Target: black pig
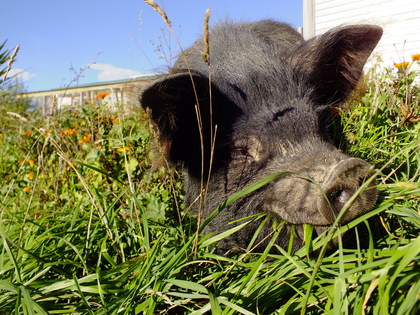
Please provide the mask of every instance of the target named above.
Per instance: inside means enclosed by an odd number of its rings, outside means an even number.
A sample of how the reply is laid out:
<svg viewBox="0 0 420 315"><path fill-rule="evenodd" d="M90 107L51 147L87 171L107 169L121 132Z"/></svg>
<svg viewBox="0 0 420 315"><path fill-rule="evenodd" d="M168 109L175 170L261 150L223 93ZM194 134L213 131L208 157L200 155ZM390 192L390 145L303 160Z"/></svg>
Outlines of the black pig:
<svg viewBox="0 0 420 315"><path fill-rule="evenodd" d="M182 166L186 174L187 205L191 205L203 191L202 179L209 185L204 207L204 218L208 217L226 198L257 181L277 172L289 172L232 204L210 222L206 231L220 233L232 227L229 222L260 212L268 212L275 218L297 225L297 240L302 239L302 224L312 224L319 233L332 223L344 205L370 174L370 165L364 161L344 154L335 147L329 135L330 115L331 109L345 101L360 79L364 64L381 37L382 28L371 25L358 25L335 28L320 36L306 41L289 25L269 20L254 23L226 23L214 28L209 35L210 52L208 63L203 61L204 40L200 39L183 52L167 76L153 83L142 92L140 104L151 113L151 117L158 129L160 140L170 161ZM376 202L377 193L371 183L356 199L341 219L344 223L370 210ZM250 224L219 244L219 251L246 247L255 232L256 224ZM290 229L288 225L277 242L281 247L287 245ZM267 226L260 233L259 240L270 234L271 227Z"/></svg>

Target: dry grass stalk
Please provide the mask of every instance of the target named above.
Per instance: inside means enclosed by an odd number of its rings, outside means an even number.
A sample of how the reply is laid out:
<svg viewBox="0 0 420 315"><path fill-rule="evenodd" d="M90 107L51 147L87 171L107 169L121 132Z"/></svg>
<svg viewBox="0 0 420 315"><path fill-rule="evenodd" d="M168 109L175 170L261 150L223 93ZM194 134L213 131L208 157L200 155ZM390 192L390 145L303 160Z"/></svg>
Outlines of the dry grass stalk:
<svg viewBox="0 0 420 315"><path fill-rule="evenodd" d="M171 21L169 19L166 14L164 10L158 6L154 0L144 0L145 3L151 5L154 10L160 14L166 24L170 27L172 27Z"/></svg>
<svg viewBox="0 0 420 315"><path fill-rule="evenodd" d="M209 21L211 9L209 8L206 9L205 16L203 30L203 37L204 45L204 49L202 53L202 58L204 62L209 63L209 55L210 51L209 38Z"/></svg>
<svg viewBox="0 0 420 315"><path fill-rule="evenodd" d="M420 122L420 115L415 115L415 114L414 110L411 110L410 106L407 104L403 104L405 103L401 104L401 111L405 119L406 120L413 123Z"/></svg>
<svg viewBox="0 0 420 315"><path fill-rule="evenodd" d="M8 115L15 117L24 122L28 122L28 120L24 117L17 113L13 112L7 112Z"/></svg>
<svg viewBox="0 0 420 315"><path fill-rule="evenodd" d="M4 81L6 81L7 77L8 74L11 69L11 67L13 63L15 60L17 54L20 48L20 45L17 45L14 50L12 54L9 59L7 68L4 75L3 80Z"/></svg>

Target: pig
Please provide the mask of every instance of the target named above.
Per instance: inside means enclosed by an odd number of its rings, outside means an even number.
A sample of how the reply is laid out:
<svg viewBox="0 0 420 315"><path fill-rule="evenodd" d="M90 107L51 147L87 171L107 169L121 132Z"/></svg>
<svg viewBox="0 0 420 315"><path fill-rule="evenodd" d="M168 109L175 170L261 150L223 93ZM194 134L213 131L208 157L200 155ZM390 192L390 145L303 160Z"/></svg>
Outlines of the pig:
<svg viewBox="0 0 420 315"><path fill-rule="evenodd" d="M163 150L171 164L182 169L185 175L186 206L202 210L201 222L231 195L272 174L284 172L269 183L235 201L210 221L204 231L218 234L242 223L239 219L263 212L268 213L272 221L287 222L276 241L277 246L286 248L294 224L294 250L302 245L304 224L311 224L318 235L333 223L344 206L360 187L372 174L372 168L367 162L350 156L338 149L331 136L332 110L345 102L360 79L366 61L382 36L382 28L374 25L353 25L337 27L319 36L306 41L290 25L272 20L263 20L258 22L223 22L211 29L208 43L209 51L207 60L202 56L206 41L201 37L189 48L183 51L168 74L146 87L140 95L141 106L148 112L156 127ZM370 210L378 200L375 184L372 180L341 217L340 224L344 224ZM218 243L218 251L223 253L236 249L246 249L260 223L253 222ZM258 233L256 249L263 250L274 225L266 224ZM201 195L202 206L197 201Z"/></svg>

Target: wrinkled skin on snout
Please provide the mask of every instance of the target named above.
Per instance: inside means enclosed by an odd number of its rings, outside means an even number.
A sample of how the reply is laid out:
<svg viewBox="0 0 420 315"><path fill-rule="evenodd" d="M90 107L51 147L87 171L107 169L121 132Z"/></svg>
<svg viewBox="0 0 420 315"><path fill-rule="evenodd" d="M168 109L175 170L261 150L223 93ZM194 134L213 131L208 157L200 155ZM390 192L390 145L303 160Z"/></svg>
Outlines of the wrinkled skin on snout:
<svg viewBox="0 0 420 315"><path fill-rule="evenodd" d="M160 140L169 160L185 172L187 195L187 206L198 208L197 200L202 188L201 179L209 183L204 208L204 219L232 194L271 174L285 172L274 180L224 209L207 227L207 231L219 233L231 228L230 222L261 212L271 213L274 220L284 220L297 226L297 249L303 224L312 224L319 233L335 221L343 207L347 208L341 219L342 224L370 210L378 198L373 181L355 199L350 206L346 204L365 181L372 175L370 165L364 161L347 155L336 148L330 137L331 109L343 103L359 81L364 64L382 35L382 28L370 25L357 25L337 28L307 42L287 24L267 20L256 23L226 23L214 28L210 33L210 48L209 63L204 62L201 55L204 46L202 38L185 50L167 76L153 83L143 91L140 100L142 106L148 111L158 130ZM257 227L256 223L247 226L219 244L220 251L228 251L234 248L246 248ZM287 245L291 225L285 227L277 242L281 247ZM268 225L260 231L259 240L263 240L272 230Z"/></svg>

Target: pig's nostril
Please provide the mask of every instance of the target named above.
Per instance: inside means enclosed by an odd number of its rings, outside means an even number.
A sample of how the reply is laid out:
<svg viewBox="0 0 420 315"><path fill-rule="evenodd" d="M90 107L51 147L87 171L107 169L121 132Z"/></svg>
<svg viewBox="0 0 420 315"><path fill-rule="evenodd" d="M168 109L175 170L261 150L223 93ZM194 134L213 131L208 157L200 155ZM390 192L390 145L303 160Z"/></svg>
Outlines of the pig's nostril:
<svg viewBox="0 0 420 315"><path fill-rule="evenodd" d="M373 188L374 182L372 181L365 190L361 191L355 196L360 187L364 185L365 181L370 175L370 165L362 160L354 158L351 158L341 161L337 164L325 170L322 176L322 182L321 187L325 193L318 199L317 204L319 210L328 223L333 223L339 213L342 212L343 208L349 200L354 198L353 202L342 216L341 222L347 222L371 209L377 198L377 191Z"/></svg>
<svg viewBox="0 0 420 315"><path fill-rule="evenodd" d="M349 189L343 188L345 189L336 189L332 191L329 195L329 199L337 211L340 211L351 197L353 192Z"/></svg>

